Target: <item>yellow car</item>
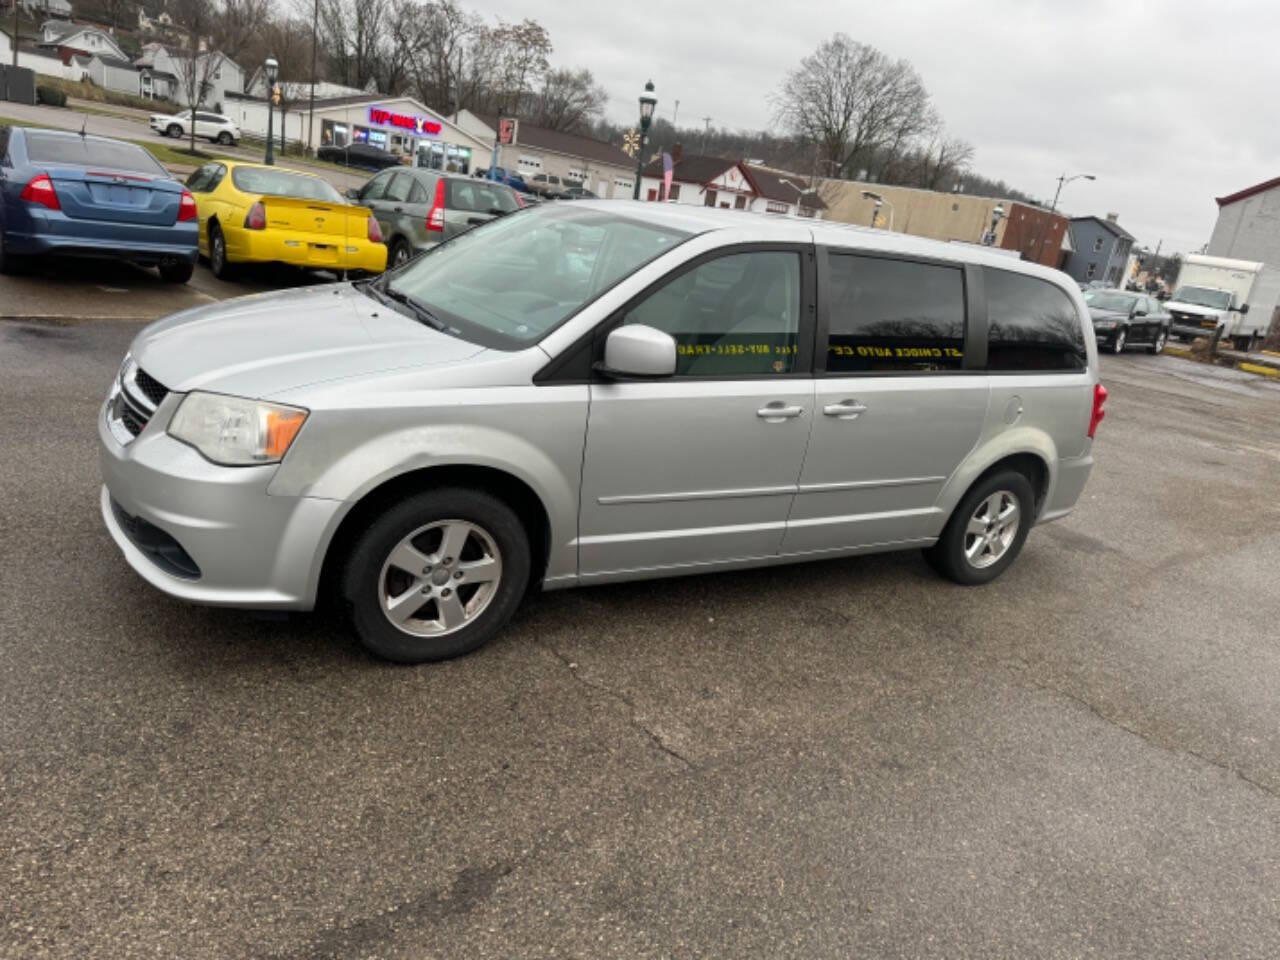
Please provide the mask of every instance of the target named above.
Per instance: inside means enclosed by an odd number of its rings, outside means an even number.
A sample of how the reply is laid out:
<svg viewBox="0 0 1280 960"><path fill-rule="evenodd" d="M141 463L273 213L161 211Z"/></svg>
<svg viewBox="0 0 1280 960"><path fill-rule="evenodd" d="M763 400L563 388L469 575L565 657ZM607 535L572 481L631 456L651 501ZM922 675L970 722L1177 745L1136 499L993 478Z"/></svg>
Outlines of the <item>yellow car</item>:
<svg viewBox="0 0 1280 960"><path fill-rule="evenodd" d="M254 262L279 262L302 268L379 273L386 269L387 251L380 229L369 208L349 204L332 185L318 176L261 164L217 160L198 168L185 184L196 200L199 222L199 253L208 257L214 275L223 279L231 277L239 264Z"/></svg>

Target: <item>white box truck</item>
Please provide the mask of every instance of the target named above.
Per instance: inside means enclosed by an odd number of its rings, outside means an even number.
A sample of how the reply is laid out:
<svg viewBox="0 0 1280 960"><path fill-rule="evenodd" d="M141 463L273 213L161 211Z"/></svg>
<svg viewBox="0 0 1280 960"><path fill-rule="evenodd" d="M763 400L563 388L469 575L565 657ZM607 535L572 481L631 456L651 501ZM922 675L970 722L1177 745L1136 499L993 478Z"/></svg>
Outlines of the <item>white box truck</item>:
<svg viewBox="0 0 1280 960"><path fill-rule="evenodd" d="M1221 340L1233 342L1237 349L1250 350L1266 334L1280 290L1280 271L1267 268L1263 263L1196 254L1185 257L1172 295L1164 307L1172 316L1172 332L1183 337L1206 336L1221 328Z"/></svg>

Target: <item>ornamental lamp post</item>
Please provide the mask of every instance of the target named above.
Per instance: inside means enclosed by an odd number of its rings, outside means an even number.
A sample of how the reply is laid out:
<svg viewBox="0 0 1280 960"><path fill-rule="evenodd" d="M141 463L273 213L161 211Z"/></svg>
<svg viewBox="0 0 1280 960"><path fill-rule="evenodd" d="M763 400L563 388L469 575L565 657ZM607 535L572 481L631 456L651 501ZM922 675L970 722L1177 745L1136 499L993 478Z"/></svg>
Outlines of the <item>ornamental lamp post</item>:
<svg viewBox="0 0 1280 960"><path fill-rule="evenodd" d="M654 85L651 80L645 83L644 90L639 98L641 131L639 147L637 151L637 164L633 196L634 200L640 200L641 181L644 158L645 146L647 142L647 132L651 124L654 110L657 100L654 94Z"/></svg>
<svg viewBox="0 0 1280 960"><path fill-rule="evenodd" d="M274 165L273 144L273 105L275 97L275 87L278 75L278 61L273 57L268 57L264 63L268 85L268 124L264 162L267 165Z"/></svg>
<svg viewBox="0 0 1280 960"><path fill-rule="evenodd" d="M983 245L990 246L995 246L998 225L1001 219L1005 216L1005 212L1002 203L997 203L992 212L992 217L989 231L984 234L981 241Z"/></svg>

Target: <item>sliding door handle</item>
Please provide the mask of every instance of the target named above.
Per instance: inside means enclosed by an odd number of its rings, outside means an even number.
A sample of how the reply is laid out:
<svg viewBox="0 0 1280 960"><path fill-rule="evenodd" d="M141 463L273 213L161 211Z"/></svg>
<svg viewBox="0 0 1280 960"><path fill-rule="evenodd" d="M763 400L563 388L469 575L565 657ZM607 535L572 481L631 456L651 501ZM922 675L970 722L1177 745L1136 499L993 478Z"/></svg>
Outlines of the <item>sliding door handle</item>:
<svg viewBox="0 0 1280 960"><path fill-rule="evenodd" d="M867 407L853 400L847 400L837 403L825 405L822 412L827 416L847 420L855 419L862 413L867 411Z"/></svg>

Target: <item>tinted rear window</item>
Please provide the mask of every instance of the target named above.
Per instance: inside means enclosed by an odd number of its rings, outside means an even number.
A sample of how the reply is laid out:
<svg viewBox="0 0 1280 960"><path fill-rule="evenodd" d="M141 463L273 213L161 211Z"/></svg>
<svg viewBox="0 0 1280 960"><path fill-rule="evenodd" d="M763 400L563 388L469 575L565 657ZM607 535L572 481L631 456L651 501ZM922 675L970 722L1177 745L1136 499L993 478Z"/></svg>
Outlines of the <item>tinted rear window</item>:
<svg viewBox="0 0 1280 960"><path fill-rule="evenodd" d="M988 369L1011 371L1038 370L1077 371L1086 369L1087 358L1082 324L1074 303L1060 288L1041 279L998 269L985 268L984 279L989 321Z"/></svg>
<svg viewBox="0 0 1280 960"><path fill-rule="evenodd" d="M167 176L167 172L147 151L135 145L121 142L74 136L51 135L38 132L27 132L26 137L27 154L32 163L54 163L139 172Z"/></svg>
<svg viewBox="0 0 1280 960"><path fill-rule="evenodd" d="M466 212L497 213L507 213L515 211L519 206L512 191L505 187L479 181L448 180L446 204L448 208Z"/></svg>
<svg viewBox="0 0 1280 960"><path fill-rule="evenodd" d="M330 184L315 177L283 171L251 167L235 167L232 171L233 183L241 192L321 201L342 204L346 202Z"/></svg>

